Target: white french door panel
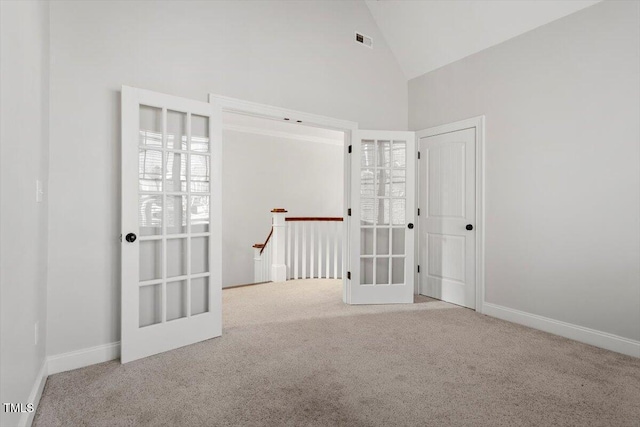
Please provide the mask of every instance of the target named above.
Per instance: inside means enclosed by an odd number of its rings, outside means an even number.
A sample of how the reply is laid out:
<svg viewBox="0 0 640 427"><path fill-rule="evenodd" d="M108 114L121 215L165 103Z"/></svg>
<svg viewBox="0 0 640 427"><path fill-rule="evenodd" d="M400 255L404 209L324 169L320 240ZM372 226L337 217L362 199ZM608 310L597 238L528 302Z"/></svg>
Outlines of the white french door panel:
<svg viewBox="0 0 640 427"><path fill-rule="evenodd" d="M350 231L351 253L350 268L351 276L348 301L352 304L414 303L414 269L415 265L414 224L416 212L415 190L416 176L416 145L414 132L398 131L378 131L356 130L352 136L350 207L352 212Z"/></svg>
<svg viewBox="0 0 640 427"><path fill-rule="evenodd" d="M418 132L420 156L419 164L420 174L419 180L420 202L420 234L419 238L420 250L420 293L425 295L470 308L476 308L476 169L476 127L430 136L421 136Z"/></svg>
<svg viewBox="0 0 640 427"><path fill-rule="evenodd" d="M121 363L127 362L219 336L222 330L221 299L221 111L218 105L122 86L122 197L121 346Z"/></svg>

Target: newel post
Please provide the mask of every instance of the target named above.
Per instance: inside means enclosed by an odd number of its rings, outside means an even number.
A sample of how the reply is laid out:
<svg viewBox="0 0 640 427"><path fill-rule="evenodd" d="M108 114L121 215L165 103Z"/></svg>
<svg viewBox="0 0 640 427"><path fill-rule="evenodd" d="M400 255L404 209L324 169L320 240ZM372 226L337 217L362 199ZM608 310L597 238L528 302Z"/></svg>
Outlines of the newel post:
<svg viewBox="0 0 640 427"><path fill-rule="evenodd" d="M273 229L272 242L272 252L271 281L276 282L287 281L287 269L285 261L286 248L285 250L286 238L285 236L286 230L285 214L288 212L285 209L277 208L272 210L272 225Z"/></svg>

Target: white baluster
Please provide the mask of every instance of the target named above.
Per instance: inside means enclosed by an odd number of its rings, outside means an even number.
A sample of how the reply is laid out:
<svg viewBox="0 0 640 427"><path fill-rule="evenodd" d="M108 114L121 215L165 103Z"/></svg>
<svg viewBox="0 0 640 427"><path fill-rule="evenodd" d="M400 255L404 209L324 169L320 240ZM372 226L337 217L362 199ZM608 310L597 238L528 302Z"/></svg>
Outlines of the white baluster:
<svg viewBox="0 0 640 427"><path fill-rule="evenodd" d="M265 250L262 250L261 256L263 260L262 265L261 278L261 282L267 281L266 280L266 275L265 277L267 265L268 264L268 260L266 260L266 247L265 245Z"/></svg>
<svg viewBox="0 0 640 427"><path fill-rule="evenodd" d="M260 281L263 282L267 280L266 276L265 275L268 263L267 258L266 245L264 250L261 251L263 252L259 255L262 257L262 270L260 273Z"/></svg>
<svg viewBox="0 0 640 427"><path fill-rule="evenodd" d="M321 222L319 222L318 225L318 272L317 277L322 279L322 243L323 227Z"/></svg>
<svg viewBox="0 0 640 427"><path fill-rule="evenodd" d="M287 247L287 278L290 279L292 278L292 222L286 222L287 226L287 238L288 242Z"/></svg>
<svg viewBox="0 0 640 427"><path fill-rule="evenodd" d="M337 279L338 275L337 273L338 271L338 235L337 228L338 222L333 222L332 230L334 243L333 251L334 259L334 264L333 279Z"/></svg>
<svg viewBox="0 0 640 427"><path fill-rule="evenodd" d="M307 260L306 256L307 252L306 235L307 233L307 226L306 222L302 222L302 275L302 279L306 279L307 277L306 273L307 271Z"/></svg>
<svg viewBox="0 0 640 427"><path fill-rule="evenodd" d="M260 247L255 247L255 245L253 249L254 251L254 283L259 283L263 281L262 278L262 258L260 253L261 249Z"/></svg>
<svg viewBox="0 0 640 427"><path fill-rule="evenodd" d="M269 242L269 243L266 249L268 262L268 265L273 265L272 251L273 247L272 242ZM267 267L266 276L267 281L272 281L272 268Z"/></svg>
<svg viewBox="0 0 640 427"><path fill-rule="evenodd" d="M315 222L310 222L310 234L311 232L310 241L310 278L314 278L315 276L314 266L315 262L315 231L316 227L315 226Z"/></svg>
<svg viewBox="0 0 640 427"><path fill-rule="evenodd" d="M267 248L267 259L269 260L269 264L267 265L273 265L273 246L270 241L269 244ZM273 281L273 275L272 268L267 268L267 281Z"/></svg>
<svg viewBox="0 0 640 427"><path fill-rule="evenodd" d="M329 223L327 222L325 226L326 232L326 278L330 278L330 232Z"/></svg>
<svg viewBox="0 0 640 427"><path fill-rule="evenodd" d="M299 223L295 221L295 226L294 231L295 229L294 240L294 279L298 279L299 277L298 272L299 258L298 253L299 255Z"/></svg>
<svg viewBox="0 0 640 427"><path fill-rule="evenodd" d="M265 246L263 250L261 255L263 259L262 268L262 282L267 281L267 271L268 267L270 264L268 259L267 258L267 246Z"/></svg>

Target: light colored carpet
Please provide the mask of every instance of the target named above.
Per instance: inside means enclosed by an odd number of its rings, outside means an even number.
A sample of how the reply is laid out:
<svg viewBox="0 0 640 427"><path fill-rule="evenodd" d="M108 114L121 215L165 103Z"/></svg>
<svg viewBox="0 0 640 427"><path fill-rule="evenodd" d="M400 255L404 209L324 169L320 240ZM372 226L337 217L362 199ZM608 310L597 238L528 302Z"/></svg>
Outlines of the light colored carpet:
<svg viewBox="0 0 640 427"><path fill-rule="evenodd" d="M49 377L35 419L35 426L313 426L317 425L382 426L640 426L640 360L579 343L478 314L472 311L422 297L414 305L348 306L341 303L341 282L329 280L306 280L229 289L223 292L224 322L223 337L123 365L113 361Z"/></svg>

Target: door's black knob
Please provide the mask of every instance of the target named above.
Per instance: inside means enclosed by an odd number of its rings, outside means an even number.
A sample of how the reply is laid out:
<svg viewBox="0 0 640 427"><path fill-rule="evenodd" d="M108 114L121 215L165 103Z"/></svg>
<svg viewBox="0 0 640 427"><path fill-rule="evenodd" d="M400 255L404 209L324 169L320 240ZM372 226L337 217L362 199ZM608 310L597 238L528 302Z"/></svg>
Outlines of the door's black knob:
<svg viewBox="0 0 640 427"><path fill-rule="evenodd" d="M137 236L133 233L128 233L125 238L127 242L132 243L137 239Z"/></svg>
<svg viewBox="0 0 640 427"><path fill-rule="evenodd" d="M466 225L466 230L470 230L469 231L473 230L473 225L469 224Z"/></svg>
<svg viewBox="0 0 640 427"><path fill-rule="evenodd" d="M414 227L413 223L409 223L408 226L409 229L413 229Z"/></svg>

